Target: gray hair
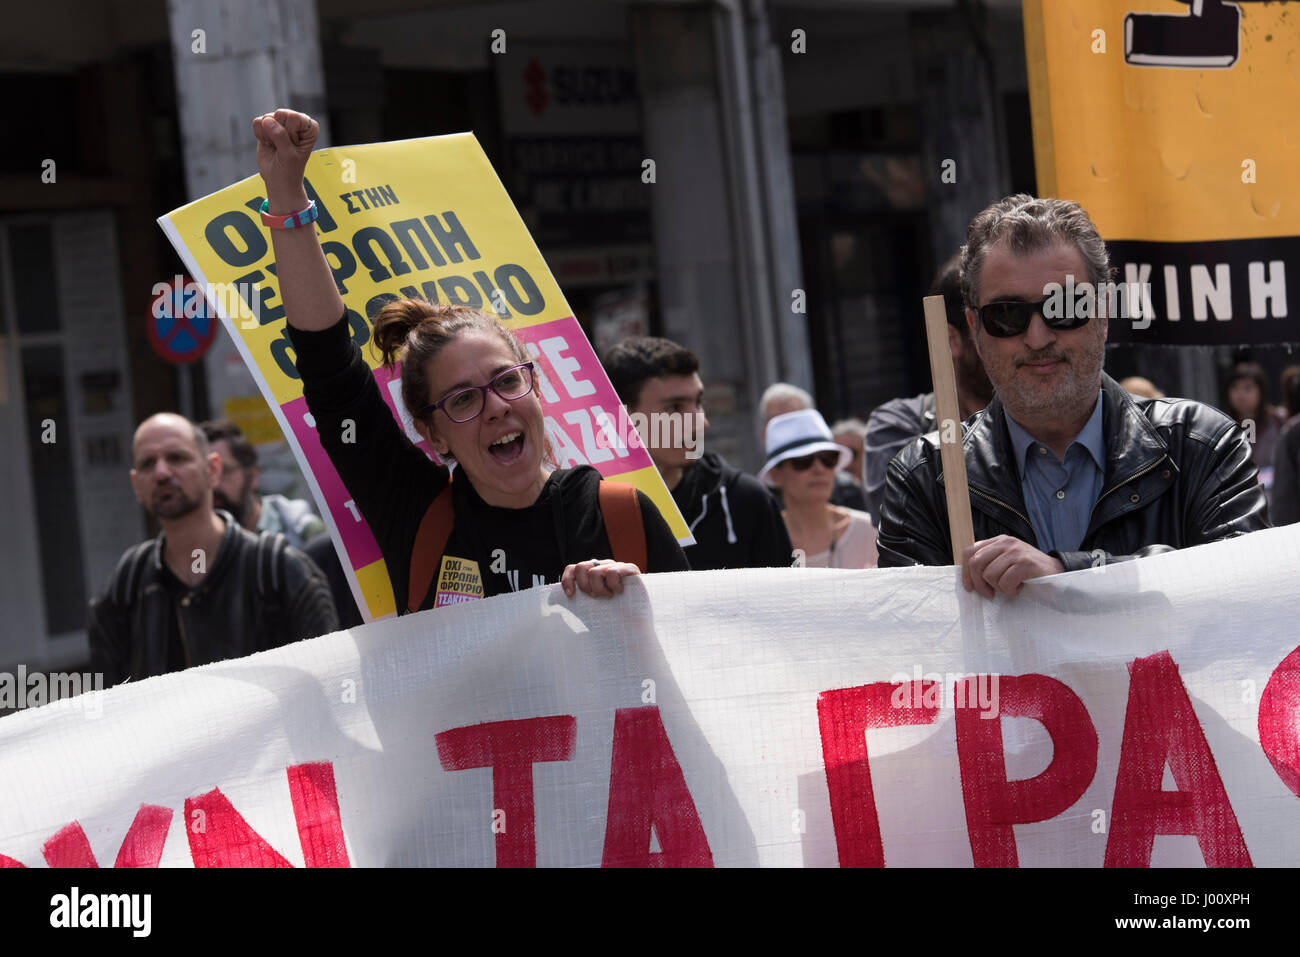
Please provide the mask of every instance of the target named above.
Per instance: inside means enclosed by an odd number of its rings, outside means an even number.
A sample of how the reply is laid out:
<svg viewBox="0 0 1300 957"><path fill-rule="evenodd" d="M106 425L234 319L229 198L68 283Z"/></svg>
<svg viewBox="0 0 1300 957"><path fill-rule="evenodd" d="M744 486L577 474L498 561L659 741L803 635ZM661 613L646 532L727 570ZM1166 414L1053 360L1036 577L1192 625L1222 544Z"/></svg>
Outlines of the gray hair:
<svg viewBox="0 0 1300 957"><path fill-rule="evenodd" d="M1004 241L1014 253L1031 253L1063 241L1072 244L1078 249L1088 272L1087 280L1097 286L1107 282L1111 274L1106 246L1086 212L1075 202L1052 198L1038 198L1022 193L1003 198L977 214L968 227L966 244L961 248L961 288L965 306L978 309L980 274L987 249Z"/></svg>
<svg viewBox="0 0 1300 957"><path fill-rule="evenodd" d="M806 409L815 407L812 396L805 390L792 384L783 382L777 382L768 387L760 397L760 415L765 421L768 417L767 412L772 403L782 400L795 400L801 403L801 407Z"/></svg>

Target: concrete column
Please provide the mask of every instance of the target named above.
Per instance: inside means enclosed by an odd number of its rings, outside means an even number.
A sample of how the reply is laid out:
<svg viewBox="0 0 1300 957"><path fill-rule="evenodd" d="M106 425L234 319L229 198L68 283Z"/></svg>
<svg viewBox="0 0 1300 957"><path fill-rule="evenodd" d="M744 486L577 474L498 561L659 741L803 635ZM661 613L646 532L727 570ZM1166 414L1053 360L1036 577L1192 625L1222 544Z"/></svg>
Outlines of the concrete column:
<svg viewBox="0 0 1300 957"><path fill-rule="evenodd" d="M756 400L768 383L784 378L811 388L811 366L802 314L791 313L791 293L802 285L779 62L769 42L762 4L719 3L684 6L643 5L632 8L632 37L635 45L647 156L656 162L657 181L650 188L656 258L665 335L695 351L701 357L703 377L710 386L710 434L707 446L743 467L753 468L761 461Z"/></svg>
<svg viewBox="0 0 1300 957"><path fill-rule="evenodd" d="M180 119L187 192L192 201L256 173L256 153L251 127L253 116L284 106L307 112L321 124L321 148L329 142L315 0L267 0L256 4L240 0L168 0L168 15ZM209 417L222 417L226 400L260 395L229 335L219 332L204 360L206 392L192 403L181 397L182 411L193 405L198 414L205 403ZM264 477L297 475L287 444L259 449ZM183 373L182 388L188 383Z"/></svg>
<svg viewBox="0 0 1300 957"><path fill-rule="evenodd" d="M322 124L322 147L328 143L328 126L324 114L324 84L314 0L269 0L254 5L240 0L168 0L169 25L179 108L187 190L192 200L202 197L256 171L251 129L252 116L286 105L309 113Z"/></svg>

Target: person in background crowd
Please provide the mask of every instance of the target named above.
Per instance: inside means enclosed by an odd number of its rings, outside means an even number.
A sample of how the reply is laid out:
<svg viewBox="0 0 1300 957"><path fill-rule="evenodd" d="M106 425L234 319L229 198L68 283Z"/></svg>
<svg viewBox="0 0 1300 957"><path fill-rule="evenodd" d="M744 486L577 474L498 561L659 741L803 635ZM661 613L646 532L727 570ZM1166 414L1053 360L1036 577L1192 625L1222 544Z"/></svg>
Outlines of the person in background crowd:
<svg viewBox="0 0 1300 957"><path fill-rule="evenodd" d="M875 567L877 563L876 532L869 515L862 511L835 505L830 502L835 474L849 463L852 452L835 441L823 417L815 410L803 409L775 416L768 424L766 435L767 461L759 478L780 489L784 500L784 519L794 546L803 556L805 566L858 569Z"/></svg>
<svg viewBox="0 0 1300 957"><path fill-rule="evenodd" d="M976 542L963 555L962 584L986 597L1017 594L1027 579L1219 540L1269 527L1265 499L1242 431L1221 412L1191 400L1133 398L1102 371L1108 320L1103 311L1044 318L1049 284L1085 280L1099 286L1111 275L1106 247L1084 210L1073 202L1017 194L987 207L969 225L961 266L963 297L978 352L997 394L987 408L965 423L963 444ZM952 564L939 435L933 432L907 446L889 463L878 544L881 566Z"/></svg>
<svg viewBox="0 0 1300 957"><path fill-rule="evenodd" d="M277 494L259 495L260 474L256 449L247 439L238 425L228 420L210 420L199 424L214 451L222 460L222 473L220 481L213 491L215 506L229 511L244 528L250 531L278 532L284 534L293 547L302 549L306 541L325 533L325 525L309 502Z"/></svg>
<svg viewBox="0 0 1300 957"><path fill-rule="evenodd" d="M861 487L864 481L865 423L856 417L837 421L831 428L832 435L835 441L851 450L852 458L843 472Z"/></svg>
<svg viewBox="0 0 1300 957"><path fill-rule="evenodd" d="M1300 393L1294 392L1295 384L1293 380L1300 378L1300 365L1289 365L1283 369L1281 377L1281 386L1286 418L1290 419L1300 414Z"/></svg>
<svg viewBox="0 0 1300 957"><path fill-rule="evenodd" d="M641 337L624 340L609 351L602 362L618 395L634 418L646 448L697 542L684 550L692 569L788 566L792 559L792 548L778 503L760 482L729 465L719 454L701 451L708 422L703 409L703 388L697 356L677 344L664 338ZM680 435L682 442L662 441Z"/></svg>
<svg viewBox="0 0 1300 957"><path fill-rule="evenodd" d="M1152 399L1166 398L1165 394L1156 387L1149 379L1138 376L1131 376L1120 381L1119 386L1131 395Z"/></svg>
<svg viewBox="0 0 1300 957"><path fill-rule="evenodd" d="M1282 425L1286 419L1285 411L1268 404L1269 386L1267 375L1261 365L1254 362L1239 362L1233 369L1225 385L1223 408L1249 435L1253 434L1253 460L1259 469L1271 468L1274 448ZM1271 484L1271 476L1264 476L1266 486Z"/></svg>
<svg viewBox="0 0 1300 957"><path fill-rule="evenodd" d="M277 494L258 496L260 476L256 449L247 439L238 425L228 420L211 420L200 424L212 447L222 460L222 476L213 493L215 506L231 512L243 527L250 531L280 532L286 536L290 544L306 553L325 575L333 599L340 629L346 629L362 624L363 620L351 592L339 557L323 521L306 500L292 500Z"/></svg>
<svg viewBox="0 0 1300 957"><path fill-rule="evenodd" d="M495 317L467 307L409 299L390 300L373 318L372 340L387 369L400 368L401 396L419 435L440 458L455 460L455 474L416 448L392 414L349 329L345 308L314 227L315 206L307 197L303 172L319 136L319 124L303 113L282 109L253 119L258 167L267 192L262 222L270 228L282 300L306 401L323 447L381 548L398 609L413 612L558 582L567 596L579 590L598 598L623 592L623 578L640 573L688 570L687 560L651 499L631 486L604 482L593 467L553 468L532 361L513 333Z"/></svg>
<svg viewBox="0 0 1300 957"><path fill-rule="evenodd" d="M137 499L162 528L158 538L133 546L123 555L104 593L91 602L88 629L93 669L110 685L253 653L337 630L337 619L323 574L303 553L288 545L283 535L248 532L228 512L213 509L213 492L223 468L201 429L179 415L164 413L147 418L134 433L131 481Z"/></svg>
<svg viewBox="0 0 1300 957"><path fill-rule="evenodd" d="M1291 366L1284 370L1282 377L1283 398L1290 417L1282 427L1274 447L1273 460L1273 484L1270 494L1270 513L1275 525L1285 525L1300 522L1300 366Z"/></svg>
<svg viewBox="0 0 1300 957"><path fill-rule="evenodd" d="M878 523L888 463L901 449L916 438L939 428L936 418L934 392L909 397L897 398L878 406L869 416L865 432L865 487L869 511ZM929 294L944 296L948 331L948 343L953 362L960 415L964 421L987 405L993 394L993 387L981 362L966 321L962 301L959 251L937 270Z"/></svg>
<svg viewBox="0 0 1300 957"><path fill-rule="evenodd" d="M325 575L334 604L339 623L340 630L350 629L364 624L364 620L354 598L339 555L329 534L325 533L314 537L305 543L302 550L315 562Z"/></svg>
<svg viewBox="0 0 1300 957"><path fill-rule="evenodd" d="M812 396L805 390L789 383L779 382L767 387L760 399L760 413L765 434L767 425L775 416L793 411L815 408ZM867 511L867 499L861 486L841 470L835 472L831 503L861 511ZM779 502L781 493L777 487L776 494Z"/></svg>

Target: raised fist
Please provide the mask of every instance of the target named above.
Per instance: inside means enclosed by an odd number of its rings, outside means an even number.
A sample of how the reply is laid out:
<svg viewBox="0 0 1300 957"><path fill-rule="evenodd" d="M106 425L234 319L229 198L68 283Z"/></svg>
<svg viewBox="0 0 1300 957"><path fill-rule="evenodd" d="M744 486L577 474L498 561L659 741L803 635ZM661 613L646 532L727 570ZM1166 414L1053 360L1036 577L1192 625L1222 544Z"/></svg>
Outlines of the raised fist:
<svg viewBox="0 0 1300 957"><path fill-rule="evenodd" d="M253 130L258 142L257 156L259 171L265 183L272 213L279 213L276 207L285 203L293 203L303 192L303 176L308 158L319 138L319 124L306 114L286 109L280 109L253 119Z"/></svg>

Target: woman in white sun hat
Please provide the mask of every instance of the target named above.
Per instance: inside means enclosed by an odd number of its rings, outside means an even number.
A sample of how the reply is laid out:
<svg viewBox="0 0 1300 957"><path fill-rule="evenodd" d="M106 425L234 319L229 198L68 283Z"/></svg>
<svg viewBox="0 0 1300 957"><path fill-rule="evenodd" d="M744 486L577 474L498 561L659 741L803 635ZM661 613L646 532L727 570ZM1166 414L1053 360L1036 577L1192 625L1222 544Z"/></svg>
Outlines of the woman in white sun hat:
<svg viewBox="0 0 1300 957"><path fill-rule="evenodd" d="M853 456L849 449L836 443L824 418L816 410L804 409L776 416L768 423L765 434L767 462L759 475L759 479L781 490L785 508L783 514L791 541L806 566L855 569L877 567L876 531L868 513L830 504L836 472L846 466Z"/></svg>

